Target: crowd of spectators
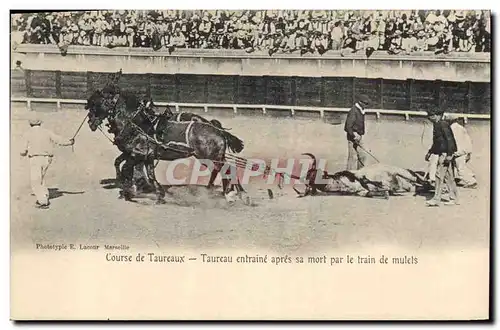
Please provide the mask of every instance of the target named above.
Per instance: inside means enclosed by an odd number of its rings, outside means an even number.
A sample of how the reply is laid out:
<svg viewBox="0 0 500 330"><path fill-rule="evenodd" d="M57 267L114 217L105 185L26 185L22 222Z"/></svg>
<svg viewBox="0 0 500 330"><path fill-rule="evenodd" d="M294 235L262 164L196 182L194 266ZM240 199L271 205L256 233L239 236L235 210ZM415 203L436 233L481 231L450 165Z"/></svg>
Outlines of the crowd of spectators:
<svg viewBox="0 0 500 330"><path fill-rule="evenodd" d="M368 55L377 49L391 54L430 51L437 53L460 52L490 52L490 12L477 10L469 11L443 10L373 11L331 10L327 11L291 10L247 10L239 11L217 10L208 11L168 10L159 11L127 10L104 11L27 13L13 15L12 30L19 43L40 44L56 44L63 48L69 45L89 45L111 47L144 47L156 50L166 49L171 52L178 48L231 49L243 49L249 52L264 50L270 55L281 52L317 53L322 54L331 50L343 53L364 51Z"/></svg>

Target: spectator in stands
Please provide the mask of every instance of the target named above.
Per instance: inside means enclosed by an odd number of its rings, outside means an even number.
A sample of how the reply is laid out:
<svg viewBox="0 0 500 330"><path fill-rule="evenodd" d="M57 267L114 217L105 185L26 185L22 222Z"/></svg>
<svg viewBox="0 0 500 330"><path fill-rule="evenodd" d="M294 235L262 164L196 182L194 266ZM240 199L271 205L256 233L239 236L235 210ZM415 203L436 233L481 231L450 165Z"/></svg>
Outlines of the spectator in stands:
<svg viewBox="0 0 500 330"><path fill-rule="evenodd" d="M172 38L172 46L174 46L176 48L185 48L186 46L186 39L184 35L181 31L181 28L177 28Z"/></svg>
<svg viewBox="0 0 500 330"><path fill-rule="evenodd" d="M455 15L455 22L453 30L454 32L454 46L457 52L458 51L466 51L467 49L467 43L466 45L467 39L466 35L467 25L465 20L465 16L462 11L458 11Z"/></svg>
<svg viewBox="0 0 500 330"><path fill-rule="evenodd" d="M321 30L316 30L315 35L312 40L311 45L311 49L313 53L315 52L321 55L322 55L327 51L329 42L328 38L328 34L323 34Z"/></svg>
<svg viewBox="0 0 500 330"><path fill-rule="evenodd" d="M396 30L392 36L390 37L391 42L389 46L388 52L391 54L399 54L402 50L402 33L400 30Z"/></svg>
<svg viewBox="0 0 500 330"><path fill-rule="evenodd" d="M417 34L416 47L416 51L422 52L427 50L427 46L426 33L425 34L424 30L420 30Z"/></svg>
<svg viewBox="0 0 500 330"><path fill-rule="evenodd" d="M331 49L334 50L340 50L342 46L342 42L344 37L344 33L343 28L342 21L336 21L332 30L330 34L331 42Z"/></svg>
<svg viewBox="0 0 500 330"><path fill-rule="evenodd" d="M135 34L137 30L137 24L135 18L130 14L128 14L125 18L125 30L124 34L126 39L126 44L130 47L134 45L134 40Z"/></svg>
<svg viewBox="0 0 500 330"><path fill-rule="evenodd" d="M270 56L271 55L279 51L284 49L288 40L287 36L285 36L283 29L279 28L276 32L277 32L276 37L272 38L272 44L268 52Z"/></svg>
<svg viewBox="0 0 500 330"><path fill-rule="evenodd" d="M439 48L439 38L436 32L432 30L429 30L427 33L427 43L426 41L428 51L436 52Z"/></svg>
<svg viewBox="0 0 500 330"><path fill-rule="evenodd" d="M382 13L378 13L375 18L376 32L379 39L379 43L378 41L379 46L377 49L383 50L386 40L385 35L386 27L386 23L381 14Z"/></svg>

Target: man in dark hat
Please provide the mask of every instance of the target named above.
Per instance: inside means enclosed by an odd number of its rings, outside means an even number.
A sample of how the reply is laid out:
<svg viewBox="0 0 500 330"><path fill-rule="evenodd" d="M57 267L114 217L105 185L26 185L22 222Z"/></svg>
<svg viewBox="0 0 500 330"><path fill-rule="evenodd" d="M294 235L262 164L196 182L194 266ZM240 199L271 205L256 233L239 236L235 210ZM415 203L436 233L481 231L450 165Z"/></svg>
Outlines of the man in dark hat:
<svg viewBox="0 0 500 330"><path fill-rule="evenodd" d="M365 164L366 156L364 149L362 138L365 133L365 109L370 103L370 99L365 95L359 95L357 98L355 103L348 113L345 124L344 129L347 135L348 147L348 157L347 170L354 170L362 168Z"/></svg>
<svg viewBox="0 0 500 330"><path fill-rule="evenodd" d="M427 206L439 206L442 198L443 183L447 185L447 189L449 193L450 200L445 203L448 205L454 205L458 203L457 187L455 181L453 167L453 156L457 150L456 142L449 121L443 118L444 110L440 109L433 109L428 112L428 118L433 124L433 143L424 160L428 161L432 155L439 156L438 161L435 182L435 193L433 198L427 202Z"/></svg>

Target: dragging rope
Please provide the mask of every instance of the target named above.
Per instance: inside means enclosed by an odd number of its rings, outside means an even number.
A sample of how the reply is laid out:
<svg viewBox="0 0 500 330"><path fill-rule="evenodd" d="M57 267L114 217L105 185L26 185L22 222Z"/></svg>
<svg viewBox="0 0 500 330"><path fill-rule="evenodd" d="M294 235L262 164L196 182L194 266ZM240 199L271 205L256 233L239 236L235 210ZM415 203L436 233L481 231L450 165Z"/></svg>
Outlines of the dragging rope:
<svg viewBox="0 0 500 330"><path fill-rule="evenodd" d="M280 181L279 180L278 186L281 190L283 188L282 185L282 181L284 177L285 176L291 179L301 180L302 179L298 176L292 174L288 174L284 172L278 172L270 167L270 166L266 164L266 166L264 170L264 172L260 172L263 174L271 172L278 176ZM248 169L254 169L253 165L249 167L248 160L244 158L231 154L227 154L226 156L229 160L234 162L237 167Z"/></svg>
<svg viewBox="0 0 500 330"><path fill-rule="evenodd" d="M174 147L164 145L144 132L139 126L132 122L128 122L137 129L137 132L145 137L148 141L161 148L165 150L168 150L180 153L185 153L185 151L178 149ZM226 159L231 162L232 161L236 167L247 169L254 169L253 164L249 168L249 164L247 159L231 154L226 154ZM279 177L278 187L282 190L282 183L284 176L286 176L292 179L301 180L301 178L292 174L288 174L283 172L278 172L266 164L264 172L260 172L263 174L267 173L272 172ZM98 126L99 129L104 136L113 144L115 144L113 140L104 132L100 126ZM212 160L214 163L218 163L223 165L226 161L220 161ZM154 167L156 168L160 161L158 158Z"/></svg>
<svg viewBox="0 0 500 330"><path fill-rule="evenodd" d="M371 156L376 162L380 163L380 162L372 153L367 150L362 146L358 144L357 143L357 147L361 148L364 152ZM364 167L364 164L363 165Z"/></svg>
<svg viewBox="0 0 500 330"><path fill-rule="evenodd" d="M75 141L74 140L80 131L82 127L85 122L85 121L89 115L89 113L87 113L85 117L83 119L80 125L75 133L71 139L71 140ZM72 152L74 152L74 143L72 146Z"/></svg>
<svg viewBox="0 0 500 330"><path fill-rule="evenodd" d="M113 144L115 144L115 142L109 137L108 136L102 129L99 124L98 128L105 137Z"/></svg>

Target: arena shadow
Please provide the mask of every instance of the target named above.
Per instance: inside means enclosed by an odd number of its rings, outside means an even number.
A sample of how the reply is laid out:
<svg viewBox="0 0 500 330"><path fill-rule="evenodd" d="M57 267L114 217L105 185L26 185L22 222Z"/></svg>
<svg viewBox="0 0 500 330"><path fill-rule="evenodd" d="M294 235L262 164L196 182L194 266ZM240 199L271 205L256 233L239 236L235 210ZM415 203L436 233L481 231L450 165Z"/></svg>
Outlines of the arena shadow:
<svg viewBox="0 0 500 330"><path fill-rule="evenodd" d="M182 206L191 206L194 204L204 204L209 200L215 201L218 200L225 200L221 190L223 188L219 185L215 185L210 188L203 184L180 184L178 185L162 185L162 186L166 193L167 203ZM155 188L149 184L143 179L139 179L135 184L135 192L134 199L147 200L156 201ZM120 189L121 187L117 180L113 178L100 179L100 183L103 189ZM120 191L120 197L123 197L122 193Z"/></svg>
<svg viewBox="0 0 500 330"><path fill-rule="evenodd" d="M107 178L99 181L100 184L103 185L102 188L107 189L115 189L119 188L119 186L116 179L114 178Z"/></svg>
<svg viewBox="0 0 500 330"><path fill-rule="evenodd" d="M57 188L49 188L49 199L55 199L60 197L64 195L82 194L86 192L83 191L79 191L73 192L60 190Z"/></svg>
<svg viewBox="0 0 500 330"><path fill-rule="evenodd" d="M167 185L162 185L166 192L165 201L166 204L174 205L184 207L198 207L206 209L211 209L215 208L220 209L226 209L240 204L252 207L258 206L260 204L254 200L256 199L248 199L236 198L233 202L228 203L222 191L222 187L219 185L215 185L210 188L206 185L200 184L182 184L169 186ZM154 191L148 187L141 187L136 192L134 199L143 201L145 200L156 201L156 196ZM244 191L247 193L243 196L248 196L248 191ZM149 203L140 203L144 205Z"/></svg>

